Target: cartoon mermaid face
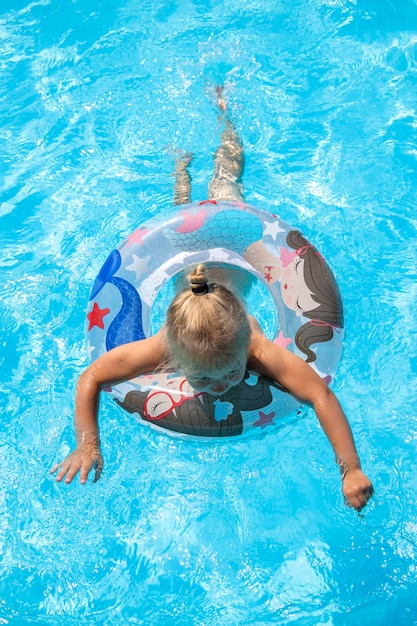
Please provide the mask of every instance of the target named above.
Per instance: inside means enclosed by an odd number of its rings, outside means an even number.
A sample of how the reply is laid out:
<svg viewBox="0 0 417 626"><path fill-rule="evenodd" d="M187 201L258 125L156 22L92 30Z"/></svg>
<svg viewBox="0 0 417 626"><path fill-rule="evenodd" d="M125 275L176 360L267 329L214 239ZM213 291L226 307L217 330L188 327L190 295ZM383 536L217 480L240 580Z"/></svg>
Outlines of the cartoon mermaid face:
<svg viewBox="0 0 417 626"><path fill-rule="evenodd" d="M283 301L287 307L295 311L297 316L303 315L305 311L312 311L320 305L314 300L313 295L306 283L304 276L304 266L305 260L296 254L293 259L287 266L283 268L281 278L281 292Z"/></svg>
<svg viewBox="0 0 417 626"><path fill-rule="evenodd" d="M344 324L343 307L339 291L332 272L320 254L299 231L288 231L286 242L288 247L281 247L279 255L269 252L266 248L263 241L258 241L248 247L244 257L256 268L262 273L270 286L280 281L281 293L284 304L298 316L304 316L309 320L299 328L296 334L295 342L298 347L306 356L306 362L312 362L317 358L310 346L322 342L330 341L333 337L334 332L340 332Z"/></svg>
<svg viewBox="0 0 417 626"><path fill-rule="evenodd" d="M290 231L287 236L287 245L295 251L294 259L287 266L282 273L281 288L283 294L291 291L290 277L293 276L294 286L294 291L299 290L298 300L292 300L297 308L296 313L310 319L296 332L295 343L306 356L306 362L314 362L317 358L311 346L318 343L329 341L333 338L334 331L339 333L344 324L343 306L338 288L331 270L319 253L302 235L299 231ZM284 276L285 269L292 266L287 280ZM283 300L289 306L290 297L288 293ZM301 282L297 282L299 277Z"/></svg>
<svg viewBox="0 0 417 626"><path fill-rule="evenodd" d="M243 429L242 411L254 411L267 407L273 402L272 388L286 394L288 392L279 383L246 371L244 380L230 389L222 399L206 393L196 392L188 384L186 380L180 377L171 378L167 372L164 380L162 371L149 389L128 391L123 401L116 399L117 403L130 413L139 413L144 420L172 431L204 437L225 437L242 435ZM254 426L262 426L261 412L258 421ZM137 380L138 386L142 381L140 376ZM271 418L276 415L272 410Z"/></svg>
<svg viewBox="0 0 417 626"><path fill-rule="evenodd" d="M143 411L147 420L152 421L156 421L164 418L187 401L190 396L194 397L198 397L201 393L194 393L188 382L185 378L179 379L177 376L170 380L168 376L165 386L150 391L144 403Z"/></svg>

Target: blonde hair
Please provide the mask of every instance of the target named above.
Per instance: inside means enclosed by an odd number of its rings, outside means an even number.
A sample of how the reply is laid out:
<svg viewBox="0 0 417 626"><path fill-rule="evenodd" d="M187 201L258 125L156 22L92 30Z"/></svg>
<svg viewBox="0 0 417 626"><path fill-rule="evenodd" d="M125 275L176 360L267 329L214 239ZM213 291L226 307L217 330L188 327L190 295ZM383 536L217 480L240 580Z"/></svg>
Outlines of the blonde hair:
<svg viewBox="0 0 417 626"><path fill-rule="evenodd" d="M249 321L243 304L233 292L222 284L209 283L205 264L198 264L188 276L189 286L176 296L168 309L166 325L166 333L170 364L176 368L181 368L189 374L204 371L211 372L222 371L237 360L243 354L248 352L250 337Z"/></svg>

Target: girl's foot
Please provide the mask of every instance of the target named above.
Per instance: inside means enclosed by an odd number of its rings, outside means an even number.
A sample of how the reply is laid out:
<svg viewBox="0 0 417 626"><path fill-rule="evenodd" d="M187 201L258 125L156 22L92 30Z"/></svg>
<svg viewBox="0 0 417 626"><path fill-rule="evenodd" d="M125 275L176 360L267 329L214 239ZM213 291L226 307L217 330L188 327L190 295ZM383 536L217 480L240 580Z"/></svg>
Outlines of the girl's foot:
<svg viewBox="0 0 417 626"><path fill-rule="evenodd" d="M175 172L181 172L186 170L191 162L193 158L193 153L189 152L179 154L176 158L175 163Z"/></svg>
<svg viewBox="0 0 417 626"><path fill-rule="evenodd" d="M223 87L221 86L217 86L216 88L217 104L220 110L224 112L224 114L227 110L227 106L225 101L223 97Z"/></svg>

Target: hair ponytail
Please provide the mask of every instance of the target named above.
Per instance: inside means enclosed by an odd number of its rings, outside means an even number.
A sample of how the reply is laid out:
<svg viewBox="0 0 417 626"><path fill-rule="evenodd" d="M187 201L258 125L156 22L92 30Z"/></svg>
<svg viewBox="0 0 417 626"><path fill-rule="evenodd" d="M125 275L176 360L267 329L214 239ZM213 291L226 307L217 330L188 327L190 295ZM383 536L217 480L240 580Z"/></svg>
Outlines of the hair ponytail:
<svg viewBox="0 0 417 626"><path fill-rule="evenodd" d="M209 288L206 267L204 264L198 264L194 269L188 276L191 292L195 295L203 295L209 292Z"/></svg>

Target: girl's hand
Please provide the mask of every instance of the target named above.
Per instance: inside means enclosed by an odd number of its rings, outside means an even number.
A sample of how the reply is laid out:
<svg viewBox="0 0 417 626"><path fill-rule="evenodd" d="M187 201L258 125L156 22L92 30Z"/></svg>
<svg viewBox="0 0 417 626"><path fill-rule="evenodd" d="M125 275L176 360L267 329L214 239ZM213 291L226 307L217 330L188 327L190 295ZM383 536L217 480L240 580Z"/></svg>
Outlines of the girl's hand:
<svg viewBox="0 0 417 626"><path fill-rule="evenodd" d="M352 507L359 511L361 511L366 505L374 492L372 484L368 477L358 468L347 471L343 479L343 484L342 491L347 505Z"/></svg>
<svg viewBox="0 0 417 626"><path fill-rule="evenodd" d="M62 462L54 466L50 471L51 474L55 473L59 468L61 468L56 477L56 481L61 482L65 477L65 483L70 484L76 475L80 471L80 480L81 484L86 483L90 471L94 468L95 472L94 482L98 481L102 472L103 462L101 451L99 446L92 444L83 444L75 450Z"/></svg>

